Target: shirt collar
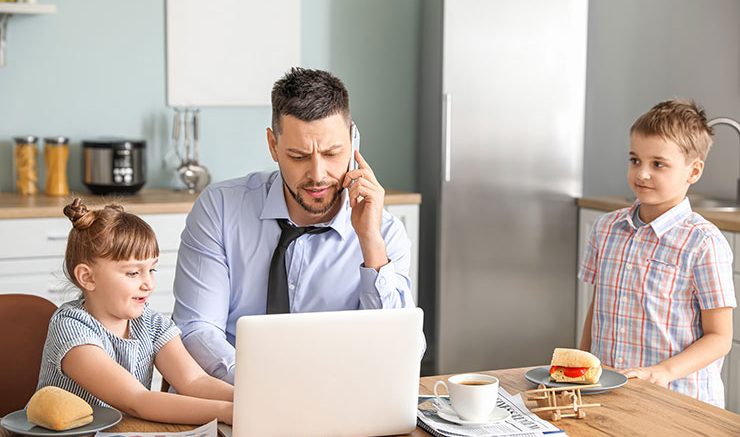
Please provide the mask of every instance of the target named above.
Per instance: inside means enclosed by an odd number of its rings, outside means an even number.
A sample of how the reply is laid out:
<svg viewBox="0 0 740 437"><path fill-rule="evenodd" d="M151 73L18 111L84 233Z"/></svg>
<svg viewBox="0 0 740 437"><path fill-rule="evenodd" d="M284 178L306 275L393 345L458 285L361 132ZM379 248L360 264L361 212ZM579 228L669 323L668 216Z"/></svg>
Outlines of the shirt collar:
<svg viewBox="0 0 740 437"><path fill-rule="evenodd" d="M290 219L284 193L282 176L278 170L269 188L260 218L261 220L274 219ZM347 239L353 229L351 225L351 210L348 199L347 190L342 190L339 201L341 206L337 214L328 222L316 226L329 226L338 233L343 240Z"/></svg>
<svg viewBox="0 0 740 437"><path fill-rule="evenodd" d="M289 215L284 195L283 184L283 180L279 171L277 171L272 179L271 185L269 186L267 195L260 218L261 219L289 219Z"/></svg>
<svg viewBox="0 0 740 437"><path fill-rule="evenodd" d="M658 239L659 239L674 226L687 218L692 211L688 197L685 197L680 203L664 213L646 225L652 228ZM632 219L634 213L641 203L637 199L629 209L625 219L631 227L637 229Z"/></svg>

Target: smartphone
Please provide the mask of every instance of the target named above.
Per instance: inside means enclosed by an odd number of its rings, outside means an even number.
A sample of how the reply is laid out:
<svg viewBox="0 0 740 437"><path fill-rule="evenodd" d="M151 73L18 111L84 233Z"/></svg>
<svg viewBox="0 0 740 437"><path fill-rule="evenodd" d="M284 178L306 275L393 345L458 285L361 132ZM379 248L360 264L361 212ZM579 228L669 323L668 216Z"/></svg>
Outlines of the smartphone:
<svg viewBox="0 0 740 437"><path fill-rule="evenodd" d="M360 134L359 130L354 122L351 122L350 132L351 140L351 156L348 167L348 170L354 170L358 168L357 163L355 157L355 151L359 150L360 144Z"/></svg>

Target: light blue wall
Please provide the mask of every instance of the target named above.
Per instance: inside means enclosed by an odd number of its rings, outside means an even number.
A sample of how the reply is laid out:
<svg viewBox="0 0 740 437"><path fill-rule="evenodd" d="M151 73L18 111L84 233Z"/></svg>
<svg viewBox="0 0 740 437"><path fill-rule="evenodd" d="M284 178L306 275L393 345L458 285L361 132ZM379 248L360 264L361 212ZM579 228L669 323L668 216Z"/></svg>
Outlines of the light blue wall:
<svg viewBox="0 0 740 437"><path fill-rule="evenodd" d="M73 190L84 190L81 180L80 139L103 135L116 135L145 138L148 143L148 187L166 187L178 184L173 172L177 162L169 151L168 136L171 113L165 103L165 33L164 2L148 0L39 0L57 5L56 15L12 16L8 28L7 66L0 69L0 191L12 191L12 137L26 133L39 136L64 135L71 138L70 185ZM416 109L418 54L421 0L302 0L302 62L305 67L328 69L343 79L350 91L352 111L362 133L362 151L386 188L416 190ZM267 151L264 131L270 121L270 109L265 107L250 108L207 108L202 111L201 162L211 170L215 181L237 177L255 170L276 168Z"/></svg>

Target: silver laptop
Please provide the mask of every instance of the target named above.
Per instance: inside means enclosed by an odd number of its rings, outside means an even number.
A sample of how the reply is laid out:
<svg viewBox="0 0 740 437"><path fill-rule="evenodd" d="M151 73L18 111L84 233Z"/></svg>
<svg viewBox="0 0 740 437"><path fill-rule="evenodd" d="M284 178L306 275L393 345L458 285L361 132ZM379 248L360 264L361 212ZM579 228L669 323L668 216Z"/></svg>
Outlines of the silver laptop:
<svg viewBox="0 0 740 437"><path fill-rule="evenodd" d="M421 309L370 310L249 316L240 317L237 324L233 437L303 436L372 436L411 433L415 428L420 365L423 344L422 329L423 313Z"/></svg>

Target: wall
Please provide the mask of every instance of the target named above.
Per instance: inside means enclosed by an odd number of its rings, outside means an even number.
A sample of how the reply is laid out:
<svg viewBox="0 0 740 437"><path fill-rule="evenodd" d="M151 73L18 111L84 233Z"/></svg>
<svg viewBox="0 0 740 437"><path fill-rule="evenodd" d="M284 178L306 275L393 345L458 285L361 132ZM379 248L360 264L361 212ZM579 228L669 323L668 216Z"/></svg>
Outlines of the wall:
<svg viewBox="0 0 740 437"><path fill-rule="evenodd" d="M115 135L144 138L148 143L148 187L166 187L179 185L174 173L177 163L168 144L171 114L165 103L165 51L164 2L160 0L99 1L71 0L39 0L57 5L57 14L11 17L8 28L7 66L0 69L0 191L12 191L12 137L27 133L39 136L64 135L71 138L70 185L73 190L84 190L81 180L80 139L103 135ZM416 190L415 148L416 144L416 90L421 0L302 0L302 62L305 67L328 69L344 80L350 91L353 114L362 133L362 150L384 186L408 190ZM202 111L201 161L211 172L215 181L236 177L255 170L276 168L267 151L264 133L271 116L269 107L246 108L207 108Z"/></svg>
<svg viewBox="0 0 740 437"><path fill-rule="evenodd" d="M740 2L733 0L711 0L698 2L693 0L628 0L622 1L590 0L584 171L584 195L631 195L626 180L629 128L636 118L660 101L675 97L692 98L705 107L709 117L727 116L740 120ZM697 192L725 198L735 198L736 180L740 173L740 149L737 135L726 126L718 126L715 132L715 145L709 156L703 178L693 189Z"/></svg>

